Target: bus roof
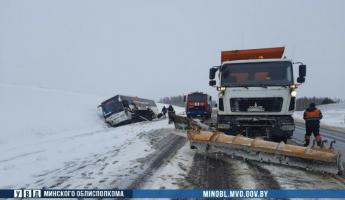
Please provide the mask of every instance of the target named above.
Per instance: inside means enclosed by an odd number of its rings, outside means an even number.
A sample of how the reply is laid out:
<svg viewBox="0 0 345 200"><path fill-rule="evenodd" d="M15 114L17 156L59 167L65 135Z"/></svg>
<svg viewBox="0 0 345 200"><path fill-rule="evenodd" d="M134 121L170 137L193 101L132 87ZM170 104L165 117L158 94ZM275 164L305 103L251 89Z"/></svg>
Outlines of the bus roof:
<svg viewBox="0 0 345 200"><path fill-rule="evenodd" d="M137 97L133 96L117 95L113 97L106 100L101 103L101 105L110 101L118 101L127 100L130 104L132 103L136 104L136 102L139 103L143 103L151 106L155 106L156 108L156 104L155 101L147 99Z"/></svg>

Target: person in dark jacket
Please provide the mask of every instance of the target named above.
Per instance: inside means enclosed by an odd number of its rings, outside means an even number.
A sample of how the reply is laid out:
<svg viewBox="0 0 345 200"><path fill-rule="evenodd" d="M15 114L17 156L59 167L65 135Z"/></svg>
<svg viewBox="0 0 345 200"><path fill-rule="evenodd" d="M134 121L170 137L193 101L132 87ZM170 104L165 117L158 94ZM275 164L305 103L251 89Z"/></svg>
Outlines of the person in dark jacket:
<svg viewBox="0 0 345 200"><path fill-rule="evenodd" d="M168 108L167 107L168 113L170 111L171 112L175 112L173 106L170 104Z"/></svg>
<svg viewBox="0 0 345 200"><path fill-rule="evenodd" d="M161 111L164 117L166 117L167 109L165 106L163 106L162 111Z"/></svg>
<svg viewBox="0 0 345 200"><path fill-rule="evenodd" d="M175 115L175 111L172 105L168 105L170 106L167 108L169 120L168 122L170 125L171 121L172 123Z"/></svg>
<svg viewBox="0 0 345 200"><path fill-rule="evenodd" d="M310 142L310 137L313 132L313 134L314 136L318 146L321 146L321 137L319 132L320 126L320 121L322 118L323 117L321 112L322 111L317 108L316 107L315 103L310 103L309 107L304 111L303 119L305 120L306 129L305 140L304 146L308 146Z"/></svg>

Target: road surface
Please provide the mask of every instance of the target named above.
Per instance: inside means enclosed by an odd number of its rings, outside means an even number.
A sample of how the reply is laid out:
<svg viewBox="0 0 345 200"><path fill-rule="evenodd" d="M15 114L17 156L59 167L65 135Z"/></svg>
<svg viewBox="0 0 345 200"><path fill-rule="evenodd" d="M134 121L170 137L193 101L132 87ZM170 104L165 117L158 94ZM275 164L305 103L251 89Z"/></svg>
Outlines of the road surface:
<svg viewBox="0 0 345 200"><path fill-rule="evenodd" d="M159 186L165 188L177 187L178 188L225 188L268 189L293 189L297 188L304 189L311 189L315 188L324 189L341 189L345 188L345 177L341 176L308 171L301 169L251 161L246 161L234 159L225 156L219 157L213 157L209 155L200 154L194 150L188 149L188 141L184 147L184 155L187 151L190 157L183 158L192 160L192 164L185 169L181 176L175 179L169 172L174 166L168 162L166 165L161 165L158 173L154 173L149 184L141 184L145 188L155 187ZM304 135L303 127L301 124L296 130L294 137L288 142L302 144ZM178 134L185 137L186 132L180 131L174 131L173 134ZM165 182L170 182L172 178L177 185L171 185L165 186ZM182 159L176 161L172 156L172 162L178 162L178 165L184 165ZM176 151L175 157L179 157L180 152ZM345 145L338 141L337 146ZM331 130L329 130L328 134L332 134ZM152 183L156 181L156 184Z"/></svg>
<svg viewBox="0 0 345 200"><path fill-rule="evenodd" d="M106 128L104 133L93 134L98 138L108 135L107 140L115 136L117 142L102 152L85 157L81 157L76 160L65 163L63 167L58 168L36 175L26 187L31 188L83 188L87 189L98 188L142 188L149 189L166 188L170 189L185 188L239 188L252 189L307 188L334 189L345 188L345 178L341 176L330 175L270 164L232 159L228 157L217 157L205 156L190 148L185 132L174 129L173 125L164 126L168 121L162 121L141 123L119 128ZM304 132L302 126L297 129L291 141L302 143ZM4 166L11 164L12 160L2 160ZM146 131L133 132L137 128L146 127ZM121 129L130 129L126 136L122 134ZM335 145L344 148L342 140ZM117 129L121 131L120 138L115 134ZM340 137L340 133L332 137Z"/></svg>
<svg viewBox="0 0 345 200"><path fill-rule="evenodd" d="M329 147L330 142L334 140L336 141L334 147L342 153L342 155L345 155L345 133L343 132L332 129L326 128L322 127L324 128L320 128L320 133L322 137L322 140L327 140L326 147ZM305 126L303 123L297 122L296 123L296 128L293 136L291 140L291 141L296 143L299 145L303 145L305 132Z"/></svg>
<svg viewBox="0 0 345 200"><path fill-rule="evenodd" d="M270 164L251 161L236 160L228 158L213 158L196 154L193 158L193 164L186 180L192 184L192 187L211 188L269 188L273 189L286 188L345 188L345 176L325 174L318 172L312 172L294 168L281 166ZM333 146L345 154L345 141L342 136L343 133L330 129L322 128L321 131L323 138L328 140L329 142L334 139L338 142ZM291 144L303 145L305 131L303 123L297 123L293 137L287 142ZM326 146L328 147L329 143Z"/></svg>

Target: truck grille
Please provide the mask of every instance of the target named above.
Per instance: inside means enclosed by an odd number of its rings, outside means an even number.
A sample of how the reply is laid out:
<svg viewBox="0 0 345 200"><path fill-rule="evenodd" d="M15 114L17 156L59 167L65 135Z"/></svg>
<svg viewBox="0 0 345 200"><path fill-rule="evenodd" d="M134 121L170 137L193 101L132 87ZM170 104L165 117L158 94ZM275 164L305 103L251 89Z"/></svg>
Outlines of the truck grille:
<svg viewBox="0 0 345 200"><path fill-rule="evenodd" d="M230 99L230 103L231 111L234 112L280 112L282 108L283 100L283 98L279 97L269 97L267 98L232 98Z"/></svg>

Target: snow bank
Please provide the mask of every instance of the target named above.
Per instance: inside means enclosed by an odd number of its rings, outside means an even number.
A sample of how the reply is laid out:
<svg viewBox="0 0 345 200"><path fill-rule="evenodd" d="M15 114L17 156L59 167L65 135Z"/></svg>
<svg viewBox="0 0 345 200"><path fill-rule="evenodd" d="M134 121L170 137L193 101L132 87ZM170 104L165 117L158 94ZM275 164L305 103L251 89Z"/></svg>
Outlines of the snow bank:
<svg viewBox="0 0 345 200"><path fill-rule="evenodd" d="M70 136L92 131L94 132L103 130L107 127L103 120L100 112L97 107L101 102L110 97L99 96L91 94L69 92L44 88L23 86L16 85L0 84L0 117L1 125L0 129L2 133L0 136L0 151L4 146L9 147L14 147L35 141L43 141L48 138L51 139L57 139L66 135ZM183 108L175 107L177 113L183 112ZM164 104L157 104L160 110Z"/></svg>
<svg viewBox="0 0 345 200"><path fill-rule="evenodd" d="M130 173L131 168L138 158L144 157L153 151L144 133L165 128L173 128L173 125L168 125L167 120L151 122L143 122L115 128L110 128L106 126L97 108L100 102L108 98L91 94L78 93L34 87L0 84L0 119L1 123L0 130L0 188L38 187L77 188L90 188L102 186L106 188L110 186L115 177ZM178 113L184 109L175 107ZM113 177L112 181L109 177Z"/></svg>
<svg viewBox="0 0 345 200"><path fill-rule="evenodd" d="M323 115L323 119L321 120L321 124L329 126L332 126L341 128L345 128L345 103L339 103L335 104L331 104L323 105L316 106L322 111ZM294 117L297 119L303 120L303 111L297 111L294 113Z"/></svg>
<svg viewBox="0 0 345 200"><path fill-rule="evenodd" d="M104 129L105 126L96 106L105 98L89 94L75 93L41 88L0 84L0 114L1 128L0 143L8 147L15 147L24 143L28 143L39 140L44 140L47 138L60 137L62 133L69 135L72 130L74 135L86 131ZM3 149L3 145L1 145L0 149Z"/></svg>

